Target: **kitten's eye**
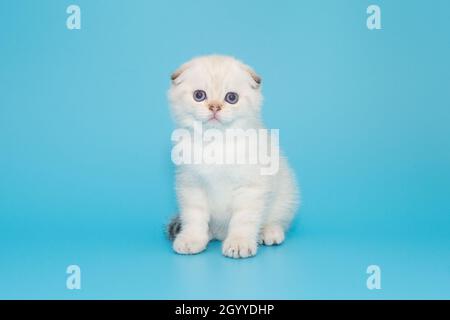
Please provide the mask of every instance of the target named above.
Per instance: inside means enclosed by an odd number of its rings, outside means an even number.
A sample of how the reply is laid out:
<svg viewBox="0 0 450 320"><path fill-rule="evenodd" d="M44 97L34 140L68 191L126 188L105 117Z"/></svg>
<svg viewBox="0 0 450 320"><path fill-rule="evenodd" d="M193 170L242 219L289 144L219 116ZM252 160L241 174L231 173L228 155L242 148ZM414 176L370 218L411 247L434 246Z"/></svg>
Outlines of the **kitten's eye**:
<svg viewBox="0 0 450 320"><path fill-rule="evenodd" d="M231 104L234 104L238 102L239 98L238 94L234 92L228 92L225 97L225 101Z"/></svg>
<svg viewBox="0 0 450 320"><path fill-rule="evenodd" d="M202 90L195 90L193 94L193 97L195 101L199 102L204 101L207 97L206 92Z"/></svg>

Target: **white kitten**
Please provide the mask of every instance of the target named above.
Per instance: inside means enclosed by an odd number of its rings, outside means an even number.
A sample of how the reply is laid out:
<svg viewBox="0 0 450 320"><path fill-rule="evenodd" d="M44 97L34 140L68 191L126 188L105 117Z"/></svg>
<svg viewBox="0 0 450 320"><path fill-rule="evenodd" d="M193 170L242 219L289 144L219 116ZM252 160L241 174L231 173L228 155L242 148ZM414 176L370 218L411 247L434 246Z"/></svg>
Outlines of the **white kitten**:
<svg viewBox="0 0 450 320"><path fill-rule="evenodd" d="M209 165L205 164L179 165L176 171L176 190L181 214L172 220L168 227L169 236L174 239L173 248L179 254L194 254L203 251L211 239L223 240L222 252L226 256L237 258L249 257L256 254L259 243L270 245L282 243L299 201L298 193L294 177L285 159L281 156L278 172L273 175L260 175L260 164L248 164L244 165L228 164ZM202 124L205 129L212 128L222 131L229 129L263 129L260 113L262 98L260 87L261 79L251 68L231 57L214 55L196 58L181 66L172 76L172 84L168 94L173 114L177 127L192 131L196 122Z"/></svg>

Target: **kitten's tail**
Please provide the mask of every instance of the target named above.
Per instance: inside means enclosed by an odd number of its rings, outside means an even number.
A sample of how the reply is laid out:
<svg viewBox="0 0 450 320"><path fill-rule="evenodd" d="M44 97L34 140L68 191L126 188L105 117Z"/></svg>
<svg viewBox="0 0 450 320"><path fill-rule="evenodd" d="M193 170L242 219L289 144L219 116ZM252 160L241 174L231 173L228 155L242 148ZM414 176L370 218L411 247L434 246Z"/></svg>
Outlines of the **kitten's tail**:
<svg viewBox="0 0 450 320"><path fill-rule="evenodd" d="M179 215L178 215L174 217L173 217L166 227L166 232L169 239L169 240L173 241L177 235L181 230L181 220Z"/></svg>

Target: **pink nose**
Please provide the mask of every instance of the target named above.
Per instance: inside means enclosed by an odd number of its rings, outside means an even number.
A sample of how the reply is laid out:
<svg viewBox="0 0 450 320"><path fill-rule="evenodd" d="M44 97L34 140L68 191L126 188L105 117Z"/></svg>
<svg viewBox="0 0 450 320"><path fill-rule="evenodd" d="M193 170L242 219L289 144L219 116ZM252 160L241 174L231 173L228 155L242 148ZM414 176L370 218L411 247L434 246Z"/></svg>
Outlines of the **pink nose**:
<svg viewBox="0 0 450 320"><path fill-rule="evenodd" d="M222 108L223 107L219 104L210 104L209 106L209 110L215 113L221 110Z"/></svg>

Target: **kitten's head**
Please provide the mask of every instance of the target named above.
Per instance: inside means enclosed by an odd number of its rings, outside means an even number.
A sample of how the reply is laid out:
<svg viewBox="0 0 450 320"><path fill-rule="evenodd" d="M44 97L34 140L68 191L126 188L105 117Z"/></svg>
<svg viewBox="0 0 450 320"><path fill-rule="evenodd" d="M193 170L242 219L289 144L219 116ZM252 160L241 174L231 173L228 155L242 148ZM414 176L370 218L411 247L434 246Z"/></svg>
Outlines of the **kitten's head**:
<svg viewBox="0 0 450 320"><path fill-rule="evenodd" d="M195 58L184 64L171 75L172 84L169 90L169 98L173 114L179 127L191 127L196 120L206 126L219 127L227 127L235 122L259 119L262 97L260 89L261 79L250 67L231 57L225 56L212 55Z"/></svg>

